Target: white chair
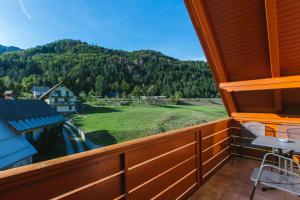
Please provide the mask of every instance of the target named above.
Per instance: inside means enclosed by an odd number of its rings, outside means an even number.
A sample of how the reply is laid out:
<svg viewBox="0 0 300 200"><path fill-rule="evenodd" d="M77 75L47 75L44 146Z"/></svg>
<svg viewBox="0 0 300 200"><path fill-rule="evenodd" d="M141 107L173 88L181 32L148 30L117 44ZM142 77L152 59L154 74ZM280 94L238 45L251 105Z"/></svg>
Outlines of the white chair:
<svg viewBox="0 0 300 200"><path fill-rule="evenodd" d="M250 197L250 200L254 198L256 187L260 184L290 193L300 196L300 173L299 175L300 166L298 163L291 159L277 154L271 153L266 153L260 167L261 168L255 168L252 173L251 180L255 183ZM279 162L278 166L268 163L267 164L267 159L271 157L275 157ZM281 165L282 161L285 163L290 163L287 165ZM267 169L273 169L271 171Z"/></svg>
<svg viewBox="0 0 300 200"><path fill-rule="evenodd" d="M255 136L265 136L265 125L261 123L255 122L246 122L241 125L252 134Z"/></svg>
<svg viewBox="0 0 300 200"><path fill-rule="evenodd" d="M252 138L255 136L264 136L265 134L265 125L261 123L255 122L245 122L241 124L242 126L241 133L239 136L238 143L236 143L236 137L234 137L234 144L238 144L240 146L248 146L252 147L254 146L249 143L249 140L245 140L241 139L244 137L248 138ZM236 148L235 151L240 155L242 154L241 149L242 148ZM257 148L259 148L258 146Z"/></svg>
<svg viewBox="0 0 300 200"><path fill-rule="evenodd" d="M278 128L278 133L277 137L279 138L283 138L296 139L300 140L300 125L292 124L282 124L284 125L279 125Z"/></svg>
<svg viewBox="0 0 300 200"><path fill-rule="evenodd" d="M278 132L277 137L280 138L284 138L291 139L300 140L300 125L294 124L283 124L278 126ZM300 155L300 152L288 151L290 152L283 152L285 155L291 158L292 158L294 154L299 155Z"/></svg>

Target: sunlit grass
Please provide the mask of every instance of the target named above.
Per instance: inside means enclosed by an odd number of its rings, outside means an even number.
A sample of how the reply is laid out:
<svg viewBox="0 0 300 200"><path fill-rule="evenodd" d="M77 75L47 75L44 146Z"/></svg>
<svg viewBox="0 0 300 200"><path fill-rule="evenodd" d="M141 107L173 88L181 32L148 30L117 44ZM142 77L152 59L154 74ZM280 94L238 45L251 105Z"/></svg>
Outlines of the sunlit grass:
<svg viewBox="0 0 300 200"><path fill-rule="evenodd" d="M176 105L156 106L146 105L124 106L117 106L107 107L109 106L98 107L87 105L85 111L80 115L75 116L74 123L87 134L87 137L91 139L95 143L99 145L107 145L126 141L166 131L185 127L214 120L225 117L227 115L224 106L210 104L208 105L195 106L191 105Z"/></svg>

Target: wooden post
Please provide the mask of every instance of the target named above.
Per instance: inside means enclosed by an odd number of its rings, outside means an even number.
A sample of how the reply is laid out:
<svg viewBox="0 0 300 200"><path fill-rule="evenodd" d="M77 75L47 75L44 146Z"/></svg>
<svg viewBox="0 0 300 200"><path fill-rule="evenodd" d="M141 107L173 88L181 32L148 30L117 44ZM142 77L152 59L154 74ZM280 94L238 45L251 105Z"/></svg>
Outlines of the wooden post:
<svg viewBox="0 0 300 200"><path fill-rule="evenodd" d="M128 199L129 195L128 190L129 192L127 180L128 180L128 167L126 157L126 152L124 152L124 153L120 155L121 163L122 166L121 167L124 171L124 173L122 177L121 185L121 189L124 194L125 194L123 198L121 198L125 200Z"/></svg>
<svg viewBox="0 0 300 200"><path fill-rule="evenodd" d="M278 33L277 12L276 0L265 0L265 8L267 27L268 37L269 49L270 61L271 73L272 77L280 77L280 69L279 50ZM280 113L282 109L282 105L281 90L274 90L274 95L275 111L276 113Z"/></svg>
<svg viewBox="0 0 300 200"><path fill-rule="evenodd" d="M197 186L200 187L202 182L201 173L201 164L202 166L201 159L201 138L200 140L201 134L201 129L200 129L195 132L196 134L197 145L196 146L197 150L196 148L197 156L196 162L197 172Z"/></svg>

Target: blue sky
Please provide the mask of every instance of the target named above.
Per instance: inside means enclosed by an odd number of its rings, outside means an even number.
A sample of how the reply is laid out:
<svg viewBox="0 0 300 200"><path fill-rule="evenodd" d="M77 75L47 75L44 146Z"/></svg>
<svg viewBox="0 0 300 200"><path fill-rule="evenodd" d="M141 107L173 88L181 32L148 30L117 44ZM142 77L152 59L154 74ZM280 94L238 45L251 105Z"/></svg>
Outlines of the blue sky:
<svg viewBox="0 0 300 200"><path fill-rule="evenodd" d="M165 54L171 56L184 60L201 60L205 59L195 32L185 7L183 0L0 0L0 44L17 46L23 48L27 48L61 39L77 39L108 48L128 50L150 49L160 51Z"/></svg>

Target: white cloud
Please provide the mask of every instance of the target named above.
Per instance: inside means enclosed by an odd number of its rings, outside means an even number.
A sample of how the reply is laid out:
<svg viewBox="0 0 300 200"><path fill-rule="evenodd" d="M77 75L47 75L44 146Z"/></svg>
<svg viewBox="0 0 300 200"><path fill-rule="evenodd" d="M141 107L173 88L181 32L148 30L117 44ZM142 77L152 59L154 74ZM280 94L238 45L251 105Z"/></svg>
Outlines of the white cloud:
<svg viewBox="0 0 300 200"><path fill-rule="evenodd" d="M23 4L23 0L18 0L20 6L23 12L30 21L32 17L31 16L25 7L24 2Z"/></svg>

